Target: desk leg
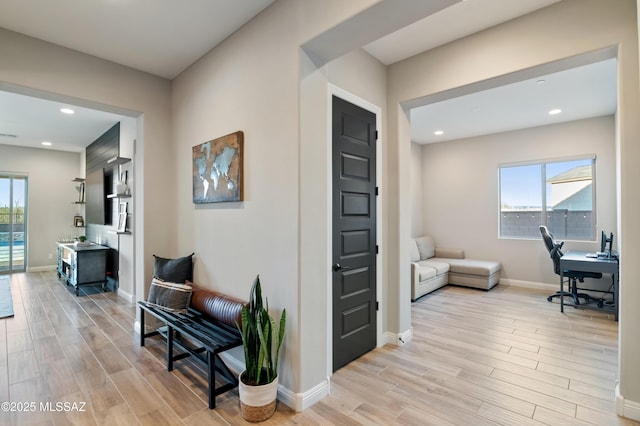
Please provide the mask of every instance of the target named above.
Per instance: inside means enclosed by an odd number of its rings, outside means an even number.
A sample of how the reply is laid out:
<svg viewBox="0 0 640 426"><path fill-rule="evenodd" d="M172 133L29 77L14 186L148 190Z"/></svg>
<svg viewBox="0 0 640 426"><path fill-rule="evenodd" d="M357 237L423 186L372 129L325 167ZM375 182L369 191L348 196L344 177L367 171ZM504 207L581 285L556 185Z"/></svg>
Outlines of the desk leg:
<svg viewBox="0 0 640 426"><path fill-rule="evenodd" d="M561 301L560 305L561 309L561 313L565 312L564 311L564 302L563 304L564 296L563 297L564 289L564 278L562 269L561 268L560 275L560 301Z"/></svg>

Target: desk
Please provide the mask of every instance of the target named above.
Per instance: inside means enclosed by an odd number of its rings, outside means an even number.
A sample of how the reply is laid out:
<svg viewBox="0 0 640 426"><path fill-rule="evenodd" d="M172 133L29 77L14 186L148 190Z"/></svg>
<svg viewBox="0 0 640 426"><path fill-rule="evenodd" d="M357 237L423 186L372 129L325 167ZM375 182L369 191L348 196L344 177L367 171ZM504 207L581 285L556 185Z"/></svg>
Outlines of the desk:
<svg viewBox="0 0 640 426"><path fill-rule="evenodd" d="M560 267L561 271L560 278L560 290L563 291L564 277L562 271L566 270L588 272L599 272L605 274L611 274L614 286L614 306L615 320L618 321L619 278L619 263L617 258L599 258L587 257L588 252L573 251L569 251L560 258ZM560 297L561 303L561 312L564 312L564 308L563 297Z"/></svg>

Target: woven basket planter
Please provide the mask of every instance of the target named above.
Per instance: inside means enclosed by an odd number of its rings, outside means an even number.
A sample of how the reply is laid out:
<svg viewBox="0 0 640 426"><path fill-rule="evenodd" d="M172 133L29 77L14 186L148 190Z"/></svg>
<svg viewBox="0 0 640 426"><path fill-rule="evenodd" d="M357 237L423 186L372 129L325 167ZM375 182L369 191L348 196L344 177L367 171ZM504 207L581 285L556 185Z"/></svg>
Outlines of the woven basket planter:
<svg viewBox="0 0 640 426"><path fill-rule="evenodd" d="M276 404L278 384L278 376L272 382L265 385L253 386L255 385L247 385L242 381L240 376L239 385L239 393L242 417L249 422L259 422L269 419L274 413L276 408Z"/></svg>

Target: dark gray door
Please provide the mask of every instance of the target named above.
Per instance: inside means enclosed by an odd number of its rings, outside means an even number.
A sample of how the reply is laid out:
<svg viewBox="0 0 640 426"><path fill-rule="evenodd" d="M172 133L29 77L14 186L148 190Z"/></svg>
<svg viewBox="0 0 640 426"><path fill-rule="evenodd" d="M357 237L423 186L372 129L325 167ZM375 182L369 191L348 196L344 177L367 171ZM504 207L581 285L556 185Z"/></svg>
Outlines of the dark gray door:
<svg viewBox="0 0 640 426"><path fill-rule="evenodd" d="M338 369L376 347L376 140L376 115L334 96L333 101L332 133L333 149L332 157L333 173L332 182L333 216L333 371Z"/></svg>

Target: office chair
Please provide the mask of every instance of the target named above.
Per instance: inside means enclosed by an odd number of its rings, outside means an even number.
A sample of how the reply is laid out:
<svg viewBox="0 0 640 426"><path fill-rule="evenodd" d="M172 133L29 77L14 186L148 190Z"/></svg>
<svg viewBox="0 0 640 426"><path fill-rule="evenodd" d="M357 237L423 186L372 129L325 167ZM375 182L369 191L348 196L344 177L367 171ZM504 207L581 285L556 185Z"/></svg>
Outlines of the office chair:
<svg viewBox="0 0 640 426"><path fill-rule="evenodd" d="M598 279L602 278L602 273L594 272L563 270L561 274L569 280L568 291L559 291L547 297L547 301L551 302L554 297L561 297L565 296L572 297L574 305L580 305L580 298L584 298L586 303L592 299L587 293L578 293L577 282L583 283L585 278L593 278ZM560 263L560 259L564 253L560 250L565 242L556 243L554 237L548 230L546 226L539 227L545 246L549 252L554 266L554 272L561 276Z"/></svg>

